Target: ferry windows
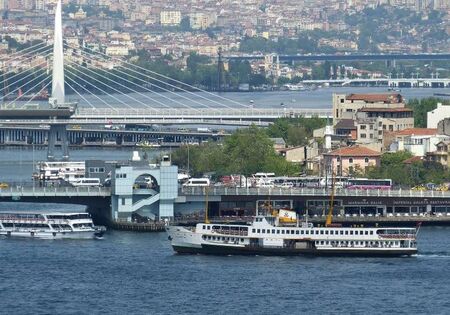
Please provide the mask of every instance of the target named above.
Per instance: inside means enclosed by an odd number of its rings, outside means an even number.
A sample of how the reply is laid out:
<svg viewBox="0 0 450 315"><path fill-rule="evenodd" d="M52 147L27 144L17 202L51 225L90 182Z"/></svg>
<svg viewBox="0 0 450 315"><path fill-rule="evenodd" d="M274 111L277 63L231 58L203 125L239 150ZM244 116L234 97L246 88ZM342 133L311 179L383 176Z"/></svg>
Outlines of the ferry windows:
<svg viewBox="0 0 450 315"><path fill-rule="evenodd" d="M252 229L252 233L255 233L255 229Z"/></svg>
<svg viewBox="0 0 450 315"><path fill-rule="evenodd" d="M345 232L345 235L348 235L349 233L349 231L347 229Z"/></svg>
<svg viewBox="0 0 450 315"><path fill-rule="evenodd" d="M296 230L296 234L298 235L300 231L298 230Z"/></svg>
<svg viewBox="0 0 450 315"><path fill-rule="evenodd" d="M328 229L327 231L326 229L325 234L328 235L329 233Z"/></svg>
<svg viewBox="0 0 450 315"><path fill-rule="evenodd" d="M275 229L272 229L272 234L275 234Z"/></svg>
<svg viewBox="0 0 450 315"><path fill-rule="evenodd" d="M281 230L282 234L285 234L285 230L283 230L285 229Z"/></svg>
<svg viewBox="0 0 450 315"><path fill-rule="evenodd" d="M270 229L267 229L267 234L270 234Z"/></svg>
<svg viewBox="0 0 450 315"><path fill-rule="evenodd" d="M369 233L369 231L365 231L365 235L368 235Z"/></svg>
<svg viewBox="0 0 450 315"><path fill-rule="evenodd" d="M240 240L243 244L244 240L242 237Z"/></svg>
<svg viewBox="0 0 450 315"><path fill-rule="evenodd" d="M353 230L351 230L350 233L350 235L353 235Z"/></svg>
<svg viewBox="0 0 450 315"><path fill-rule="evenodd" d="M373 235L373 231L370 231L370 235Z"/></svg>
<svg viewBox="0 0 450 315"><path fill-rule="evenodd" d="M260 233L260 229L257 229L257 233Z"/></svg>
<svg viewBox="0 0 450 315"><path fill-rule="evenodd" d="M210 230L210 226L207 226L207 230Z"/></svg>
<svg viewBox="0 0 450 315"><path fill-rule="evenodd" d="M278 228L277 230L277 234L280 234L280 230Z"/></svg>
<svg viewBox="0 0 450 315"><path fill-rule="evenodd" d="M320 234L323 235L324 233L324 231L322 230L320 230Z"/></svg>
<svg viewBox="0 0 450 315"><path fill-rule="evenodd" d="M265 232L265 229L262 229L262 233L265 234L266 230Z"/></svg>
<svg viewBox="0 0 450 315"><path fill-rule="evenodd" d="M311 231L307 230L305 232L306 235L309 235L309 232Z"/></svg>
<svg viewBox="0 0 450 315"><path fill-rule="evenodd" d="M203 225L202 228L203 230L206 229L205 225Z"/></svg>

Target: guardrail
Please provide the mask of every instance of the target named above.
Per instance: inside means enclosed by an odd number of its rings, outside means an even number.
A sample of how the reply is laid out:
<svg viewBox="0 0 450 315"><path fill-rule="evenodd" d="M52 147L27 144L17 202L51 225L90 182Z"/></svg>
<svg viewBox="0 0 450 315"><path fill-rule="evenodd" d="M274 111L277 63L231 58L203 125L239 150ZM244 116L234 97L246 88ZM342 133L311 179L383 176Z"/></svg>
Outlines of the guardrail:
<svg viewBox="0 0 450 315"><path fill-rule="evenodd" d="M188 109L179 109L175 108L171 109L152 109L136 108L132 109L112 108L97 108L93 109L87 108L78 108L73 118L84 118L93 116L124 117L138 116L139 117L163 117L167 118L174 117L196 118L201 117L213 117L217 118L226 117L248 118L257 117L285 117L295 115L331 115L331 109L286 108L210 108Z"/></svg>
<svg viewBox="0 0 450 315"><path fill-rule="evenodd" d="M111 196L111 189L106 187L42 187L36 186L32 187L24 186L11 186L7 188L0 188L0 197L46 197L50 196L65 197L73 197L77 196L84 197L107 197Z"/></svg>
<svg viewBox="0 0 450 315"><path fill-rule="evenodd" d="M331 192L329 189L317 188L233 188L213 187L207 189L207 194L212 196L215 195L256 195L279 196L329 196ZM397 197L436 198L450 198L450 191L418 191L407 189L374 190L347 189L336 189L335 196L346 197ZM183 187L179 193L183 195L205 195L206 191L204 187Z"/></svg>

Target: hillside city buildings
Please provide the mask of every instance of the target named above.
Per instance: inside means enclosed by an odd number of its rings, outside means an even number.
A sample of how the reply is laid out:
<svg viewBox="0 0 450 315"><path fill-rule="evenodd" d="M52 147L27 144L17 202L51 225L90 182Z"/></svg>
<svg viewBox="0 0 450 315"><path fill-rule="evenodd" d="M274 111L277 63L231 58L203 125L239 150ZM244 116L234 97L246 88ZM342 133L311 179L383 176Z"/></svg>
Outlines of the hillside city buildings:
<svg viewBox="0 0 450 315"><path fill-rule="evenodd" d="M297 51L288 51L292 54L318 52L347 53L375 50L382 53L448 52L450 45L450 0L330 0L298 1L276 0L211 1L207 0L184 1L134 0L64 0L64 13L65 37L72 47L84 46L111 56L130 58L137 50L145 50L152 57L157 58L169 54L173 63L181 67L186 65L186 57L192 52L216 58L220 47L224 54L267 53L258 47L242 47L242 43L250 38L260 39L276 47L280 39L296 39L310 32L319 32L302 40ZM21 44L37 41L51 42L53 15L56 0L0 0L0 58L6 56L7 51L17 49L11 39ZM290 65L280 65L272 58L252 63L253 71L277 78L282 77L289 79L311 75L311 66L294 67ZM368 72L341 64L335 71L343 75L381 77L381 73L374 71ZM393 12L403 12L401 16L384 17L384 11ZM110 68L111 64L104 64L104 68ZM314 47L307 47L314 41Z"/></svg>

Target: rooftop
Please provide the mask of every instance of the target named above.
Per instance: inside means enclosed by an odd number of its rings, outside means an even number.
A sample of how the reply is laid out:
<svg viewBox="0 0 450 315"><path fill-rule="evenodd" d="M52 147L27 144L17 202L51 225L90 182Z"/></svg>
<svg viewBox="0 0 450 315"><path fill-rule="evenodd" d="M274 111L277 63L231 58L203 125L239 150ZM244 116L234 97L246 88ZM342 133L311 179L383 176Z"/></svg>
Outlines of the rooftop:
<svg viewBox="0 0 450 315"><path fill-rule="evenodd" d="M342 119L336 123L335 128L336 129L356 129L353 119Z"/></svg>
<svg viewBox="0 0 450 315"><path fill-rule="evenodd" d="M433 135L437 134L437 129L435 128L410 128L395 132L394 134L398 136L402 136L421 135Z"/></svg>
<svg viewBox="0 0 450 315"><path fill-rule="evenodd" d="M401 103L403 100L403 96L402 98L401 94L395 93L387 93L385 94L350 94L346 96L347 101L348 100L355 100L364 101L370 103L380 102L385 103Z"/></svg>
<svg viewBox="0 0 450 315"><path fill-rule="evenodd" d="M396 112L413 112L413 110L409 108L406 107L402 108L363 108L358 111L365 112L389 112L387 113Z"/></svg>
<svg viewBox="0 0 450 315"><path fill-rule="evenodd" d="M350 146L352 147L347 147L341 148L325 154L323 155L336 156L349 156L356 157L354 156L363 157L378 157L382 154L376 151L375 151L363 146Z"/></svg>

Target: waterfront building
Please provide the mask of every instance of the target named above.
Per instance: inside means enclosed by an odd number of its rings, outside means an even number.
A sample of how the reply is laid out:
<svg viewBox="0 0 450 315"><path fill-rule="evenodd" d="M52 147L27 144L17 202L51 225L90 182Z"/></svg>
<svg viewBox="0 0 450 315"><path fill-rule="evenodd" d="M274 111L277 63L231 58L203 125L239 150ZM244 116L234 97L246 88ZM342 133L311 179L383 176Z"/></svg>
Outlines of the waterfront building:
<svg viewBox="0 0 450 315"><path fill-rule="evenodd" d="M324 164L322 169L331 169L333 173L339 176L351 176L358 172L366 173L365 172L369 166L379 166L380 164L381 153L363 146L354 146L342 148L323 154L324 157L323 162Z"/></svg>

